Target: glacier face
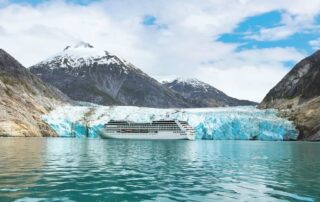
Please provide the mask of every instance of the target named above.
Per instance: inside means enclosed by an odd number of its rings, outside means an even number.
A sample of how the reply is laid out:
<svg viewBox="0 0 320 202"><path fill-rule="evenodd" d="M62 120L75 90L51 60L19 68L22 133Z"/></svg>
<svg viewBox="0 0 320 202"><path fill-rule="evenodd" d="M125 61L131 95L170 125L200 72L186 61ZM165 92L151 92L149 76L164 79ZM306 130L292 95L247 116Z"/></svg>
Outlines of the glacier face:
<svg viewBox="0 0 320 202"><path fill-rule="evenodd" d="M291 122L285 119L280 118L276 116L277 110L260 110L254 107L234 107L212 108L190 109L160 109L139 107L123 106L114 106L109 107L105 106L64 106L59 107L52 111L47 115L43 116L43 119L57 132L59 136L66 137L98 137L105 123L112 119L115 120L125 120L137 122L150 122L154 120L165 119L177 119L187 121L190 125L196 129L196 133L197 139L224 140L293 140L297 139L298 134Z"/></svg>

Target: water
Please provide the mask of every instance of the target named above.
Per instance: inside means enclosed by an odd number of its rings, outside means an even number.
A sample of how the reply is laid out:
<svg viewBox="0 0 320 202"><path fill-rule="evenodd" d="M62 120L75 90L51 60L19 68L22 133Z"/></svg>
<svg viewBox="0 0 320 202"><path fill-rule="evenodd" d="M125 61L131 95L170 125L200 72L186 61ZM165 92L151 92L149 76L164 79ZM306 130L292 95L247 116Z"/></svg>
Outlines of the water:
<svg viewBox="0 0 320 202"><path fill-rule="evenodd" d="M131 201L217 201L221 200L228 201L320 201L320 144L304 142L271 142L249 141L142 141L120 140L44 138L0 138L0 201Z"/></svg>

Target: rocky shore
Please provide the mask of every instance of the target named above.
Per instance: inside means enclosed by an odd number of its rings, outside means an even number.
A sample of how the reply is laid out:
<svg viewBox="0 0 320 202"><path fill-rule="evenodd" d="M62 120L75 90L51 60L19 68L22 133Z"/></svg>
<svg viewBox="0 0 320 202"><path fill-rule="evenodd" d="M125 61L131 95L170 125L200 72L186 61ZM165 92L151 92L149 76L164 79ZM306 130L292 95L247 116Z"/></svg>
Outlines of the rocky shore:
<svg viewBox="0 0 320 202"><path fill-rule="evenodd" d="M49 125L42 120L41 115L46 114L57 105L63 105L68 103L69 99L58 90L55 88L43 82L31 73L10 55L0 48L0 126L0 136L58 136L49 126Z"/></svg>
<svg viewBox="0 0 320 202"><path fill-rule="evenodd" d="M302 60L272 89L270 91L259 106L261 108L275 108L280 110L279 115L293 121L300 133L298 139L303 140L320 141L320 51L317 51L312 55Z"/></svg>

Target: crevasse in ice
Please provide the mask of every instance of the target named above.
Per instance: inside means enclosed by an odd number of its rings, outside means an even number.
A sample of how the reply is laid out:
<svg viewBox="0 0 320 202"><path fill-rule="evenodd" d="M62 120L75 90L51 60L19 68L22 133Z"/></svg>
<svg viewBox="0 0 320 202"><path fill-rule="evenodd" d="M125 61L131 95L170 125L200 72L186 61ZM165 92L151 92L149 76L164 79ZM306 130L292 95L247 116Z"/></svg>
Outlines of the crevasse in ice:
<svg viewBox="0 0 320 202"><path fill-rule="evenodd" d="M296 140L298 134L291 122L285 119L280 118L276 116L277 110L260 110L254 107L236 107L214 108L188 109L159 109L139 107L123 106L110 107L104 106L94 106L90 107L80 106L65 106L57 108L42 118L56 131L59 136L66 137L99 137L104 124L111 120L125 120L137 122L150 122L154 120L165 119L175 119L187 121L190 125L196 129L196 133L197 139L230 140Z"/></svg>

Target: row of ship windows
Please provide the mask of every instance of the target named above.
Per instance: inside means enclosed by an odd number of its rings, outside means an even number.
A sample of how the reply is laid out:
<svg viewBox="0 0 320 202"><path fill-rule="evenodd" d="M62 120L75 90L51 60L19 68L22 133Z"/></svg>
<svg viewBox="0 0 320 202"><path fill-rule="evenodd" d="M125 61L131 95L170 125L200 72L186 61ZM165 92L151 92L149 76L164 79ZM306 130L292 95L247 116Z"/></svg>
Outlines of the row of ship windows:
<svg viewBox="0 0 320 202"><path fill-rule="evenodd" d="M122 133L158 133L158 130L154 130L140 129L129 129L113 130L108 130L107 128L106 132L111 132L115 133L113 132ZM182 131L180 130L173 130L175 131L170 130L170 132L179 133Z"/></svg>
<svg viewBox="0 0 320 202"><path fill-rule="evenodd" d="M135 127L144 126L149 127L153 127L153 126L157 127L172 126L179 126L176 124L160 124L162 125L156 124L157 125L151 124L106 124L106 126L122 126Z"/></svg>
<svg viewBox="0 0 320 202"><path fill-rule="evenodd" d="M176 126L161 126L163 127L155 126L108 126L107 124L106 128L116 128L114 129L119 128L130 128L137 129L141 128L160 129L180 129L180 127Z"/></svg>
<svg viewBox="0 0 320 202"><path fill-rule="evenodd" d="M105 130L110 132L121 131L139 131L154 132L162 131L177 132L182 132L182 130L178 129L174 130L168 129L160 129L162 130L154 129L115 129L117 130L111 129L107 129Z"/></svg>

